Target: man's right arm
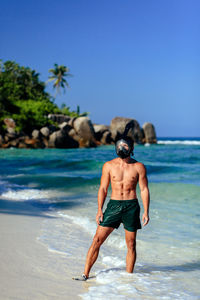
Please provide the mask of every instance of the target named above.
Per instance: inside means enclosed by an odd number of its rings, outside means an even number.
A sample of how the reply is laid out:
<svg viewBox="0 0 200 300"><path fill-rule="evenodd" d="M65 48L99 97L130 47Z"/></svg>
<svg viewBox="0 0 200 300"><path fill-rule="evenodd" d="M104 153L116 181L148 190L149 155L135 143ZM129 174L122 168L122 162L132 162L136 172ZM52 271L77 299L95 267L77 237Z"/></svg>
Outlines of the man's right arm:
<svg viewBox="0 0 200 300"><path fill-rule="evenodd" d="M147 225L149 221L149 212L150 196L148 186L148 181L146 173L146 169L144 165L141 163L138 164L139 182L139 187L140 187L142 202L143 200L144 213L142 217L143 226Z"/></svg>
<svg viewBox="0 0 200 300"><path fill-rule="evenodd" d="M103 205L104 203L106 198L109 185L110 181L110 170L109 163L107 162L103 165L102 172L101 181L98 193L98 211L96 217L96 221L99 226L100 220L103 221L103 211L102 213Z"/></svg>

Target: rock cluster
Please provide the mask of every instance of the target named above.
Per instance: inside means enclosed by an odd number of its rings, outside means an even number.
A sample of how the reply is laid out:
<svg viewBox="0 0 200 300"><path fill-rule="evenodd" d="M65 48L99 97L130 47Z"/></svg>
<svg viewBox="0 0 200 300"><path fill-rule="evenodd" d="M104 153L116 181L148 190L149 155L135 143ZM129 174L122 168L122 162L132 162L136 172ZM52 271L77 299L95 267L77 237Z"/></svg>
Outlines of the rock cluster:
<svg viewBox="0 0 200 300"><path fill-rule="evenodd" d="M21 133L17 133L15 129L16 125L14 119L5 119L4 121L6 128L4 135L0 134L0 147L3 148L15 147L20 148L67 148L90 147L95 147L99 145L108 145L114 143L118 138L124 134L124 133L132 138L137 144L152 143L157 143L155 129L153 124L149 123L145 123L141 129L139 124L135 119L116 117L112 120L110 126L94 124L91 121L88 117L71 118L67 116L58 114L51 114L47 117L59 125L49 125L42 128L33 130L31 136Z"/></svg>

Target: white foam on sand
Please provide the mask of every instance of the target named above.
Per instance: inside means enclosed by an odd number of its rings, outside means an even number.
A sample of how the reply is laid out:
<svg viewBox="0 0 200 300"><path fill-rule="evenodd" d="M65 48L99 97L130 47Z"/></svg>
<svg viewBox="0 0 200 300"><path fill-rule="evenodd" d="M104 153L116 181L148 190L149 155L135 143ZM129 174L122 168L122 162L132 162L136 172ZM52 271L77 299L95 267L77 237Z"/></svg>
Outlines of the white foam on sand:
<svg viewBox="0 0 200 300"><path fill-rule="evenodd" d="M120 258L116 256L105 256L102 258L102 262L108 266L110 267L114 266L119 267L125 267L125 261Z"/></svg>
<svg viewBox="0 0 200 300"><path fill-rule="evenodd" d="M2 199L10 200L15 201L34 201L48 203L56 203L57 201L58 196L59 196L57 191L51 190L44 190L29 188L24 187L20 186L13 185L13 186L2 189L0 190L2 191L1 198Z"/></svg>
<svg viewBox="0 0 200 300"><path fill-rule="evenodd" d="M157 272L146 273L136 268L135 273L131 274L126 272L123 268L113 268L109 270L107 269L103 270L96 274L96 281L97 285L89 287L88 293L83 294L79 295L85 300L97 300L105 297L109 300L116 299L122 299L126 300L131 299L170 299L199 299L196 297L192 297L174 282L175 276L167 273Z"/></svg>
<svg viewBox="0 0 200 300"><path fill-rule="evenodd" d="M89 234L94 235L96 231L96 226L95 222L90 221L88 217L80 217L69 215L65 213L63 213L60 211L57 212L61 217L70 219L72 222L82 227L83 228L85 228L83 229L89 233Z"/></svg>

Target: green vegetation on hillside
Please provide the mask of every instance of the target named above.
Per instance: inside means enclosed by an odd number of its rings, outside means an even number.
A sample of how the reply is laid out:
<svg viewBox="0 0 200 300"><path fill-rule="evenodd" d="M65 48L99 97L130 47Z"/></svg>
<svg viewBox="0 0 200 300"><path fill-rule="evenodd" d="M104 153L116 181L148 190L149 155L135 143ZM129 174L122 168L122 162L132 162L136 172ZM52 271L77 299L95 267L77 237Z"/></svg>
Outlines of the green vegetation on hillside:
<svg viewBox="0 0 200 300"><path fill-rule="evenodd" d="M65 104L60 108L54 103L54 99L50 94L45 91L45 83L39 80L39 74L34 70L32 70L28 67L21 66L13 61L8 61L4 62L0 61L0 130L2 131L4 127L3 122L4 118L13 118L17 124L16 131L22 131L29 134L34 129L38 129L45 125L52 124L52 121L47 118L48 114L53 113L65 114L69 116L80 116L79 110L79 106L77 106L77 111L71 111ZM65 78L69 69L64 66L59 66L55 63L55 72L53 73L54 68L50 70L54 75L50 78L55 80L54 86L58 89L68 84ZM83 113L82 115L87 115L87 113Z"/></svg>

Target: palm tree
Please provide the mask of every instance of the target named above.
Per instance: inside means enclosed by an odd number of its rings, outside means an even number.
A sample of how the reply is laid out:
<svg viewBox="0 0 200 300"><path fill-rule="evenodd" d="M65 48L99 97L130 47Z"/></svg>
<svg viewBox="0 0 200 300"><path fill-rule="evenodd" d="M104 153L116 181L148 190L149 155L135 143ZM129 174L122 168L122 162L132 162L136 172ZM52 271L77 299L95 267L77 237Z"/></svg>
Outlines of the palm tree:
<svg viewBox="0 0 200 300"><path fill-rule="evenodd" d="M48 71L53 74L51 76L50 75L48 81L54 81L53 88L56 88L56 94L60 92L60 88L64 88L63 89L65 93L65 87L70 87L65 77L69 77L73 76L69 73L69 68L63 65L54 64L54 70L53 68Z"/></svg>

